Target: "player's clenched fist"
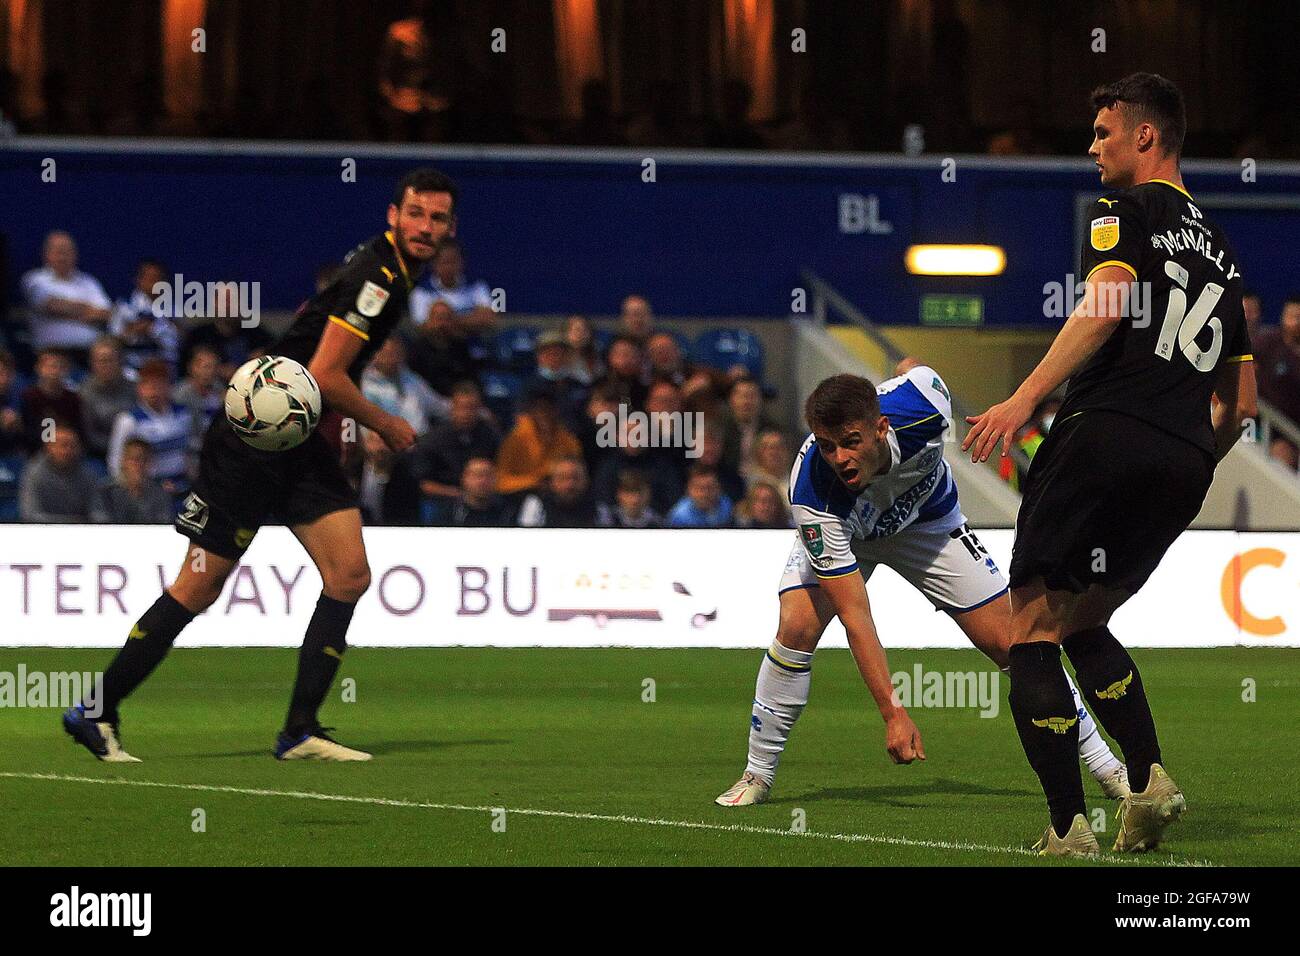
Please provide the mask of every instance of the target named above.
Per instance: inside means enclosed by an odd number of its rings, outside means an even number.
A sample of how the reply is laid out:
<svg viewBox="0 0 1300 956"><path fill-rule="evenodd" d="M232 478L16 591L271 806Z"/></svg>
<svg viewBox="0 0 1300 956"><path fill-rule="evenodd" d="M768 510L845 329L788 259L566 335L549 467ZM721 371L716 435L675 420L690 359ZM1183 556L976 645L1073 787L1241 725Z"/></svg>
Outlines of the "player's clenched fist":
<svg viewBox="0 0 1300 956"><path fill-rule="evenodd" d="M388 448L395 453L404 452L414 444L416 439L416 434L413 428L407 420L397 415L389 415L379 432Z"/></svg>
<svg viewBox="0 0 1300 956"><path fill-rule="evenodd" d="M918 758L922 760L926 759L922 739L919 731L907 713L901 709L886 722L886 748L895 763L907 764Z"/></svg>

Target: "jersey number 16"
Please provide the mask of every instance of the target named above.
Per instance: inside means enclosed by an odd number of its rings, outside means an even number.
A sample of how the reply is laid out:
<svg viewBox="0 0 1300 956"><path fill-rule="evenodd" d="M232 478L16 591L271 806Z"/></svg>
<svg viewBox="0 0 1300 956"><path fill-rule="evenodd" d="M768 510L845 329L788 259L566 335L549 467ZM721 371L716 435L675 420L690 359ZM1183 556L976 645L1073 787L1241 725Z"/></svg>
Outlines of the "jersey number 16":
<svg viewBox="0 0 1300 956"><path fill-rule="evenodd" d="M1224 287L1215 283L1207 283L1197 298L1190 312L1187 311L1187 289L1190 277L1188 270L1171 259L1165 262L1165 272L1175 283L1168 296L1167 308L1155 349L1156 355L1168 361L1172 360L1174 345L1198 371L1208 372L1213 370L1221 352L1223 344L1223 329L1221 320L1211 314L1224 291ZM1202 350L1196 343L1196 337L1207 324L1212 329L1213 339L1208 349Z"/></svg>

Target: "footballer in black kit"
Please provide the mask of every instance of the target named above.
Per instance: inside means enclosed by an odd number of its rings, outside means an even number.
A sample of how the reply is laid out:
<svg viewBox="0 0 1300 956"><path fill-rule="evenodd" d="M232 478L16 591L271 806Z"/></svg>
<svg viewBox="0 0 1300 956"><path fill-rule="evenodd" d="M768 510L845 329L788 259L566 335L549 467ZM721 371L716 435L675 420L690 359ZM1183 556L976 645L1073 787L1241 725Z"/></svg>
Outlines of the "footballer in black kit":
<svg viewBox="0 0 1300 956"><path fill-rule="evenodd" d="M1012 610L1011 705L1021 742L1047 796L1052 823L1037 845L1042 854L1092 856L1100 850L1086 819L1084 797L1073 741L1078 732L1071 695L1059 667L1063 647L1097 719L1124 751L1131 794L1120 803L1116 852L1152 850L1186 807L1185 798L1165 769L1140 672L1107 626L1112 613L1144 585L1166 552L1201 509L1217 464L1239 438L1243 422L1257 413L1251 344L1243 312L1241 269L1229 243L1182 183L1178 165L1186 126L1182 96L1175 85L1158 75L1139 73L1093 92L1095 138L1090 152L1109 191L1089 207L1081 264L1087 290L1045 357L1012 398L969 420L973 426L962 446L984 461L1001 440L1004 449L1035 406L1068 378L1069 384L1052 428L1036 452L1023 491L1010 570Z"/></svg>
<svg viewBox="0 0 1300 956"><path fill-rule="evenodd" d="M339 453L343 420L376 431L394 452L406 451L416 438L409 423L366 400L358 389L362 370L405 315L409 292L443 240L454 236L456 188L449 178L433 168L420 168L401 179L387 212L388 230L355 248L332 283L305 303L268 353L293 359L307 367L322 389L322 421L302 445L279 452L255 449L240 440L222 413L215 416L203 439L198 477L175 522L177 530L192 540L178 577L134 625L125 645L106 671L94 696L63 714L64 730L101 760L134 761L121 747L119 704L154 671L184 627L218 598L225 582L263 523L287 524L321 573L323 589L305 635L285 726L276 739L274 754L279 759L368 760L371 755L336 742L320 726L317 715L346 649L346 634L355 606L370 582L357 495L344 474Z"/></svg>

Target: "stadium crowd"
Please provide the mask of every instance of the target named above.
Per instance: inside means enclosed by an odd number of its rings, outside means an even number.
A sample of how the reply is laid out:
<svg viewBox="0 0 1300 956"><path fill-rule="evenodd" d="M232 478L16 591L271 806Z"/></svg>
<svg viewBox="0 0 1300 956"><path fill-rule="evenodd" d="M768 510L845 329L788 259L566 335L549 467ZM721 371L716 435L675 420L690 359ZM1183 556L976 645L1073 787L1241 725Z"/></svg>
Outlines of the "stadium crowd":
<svg viewBox="0 0 1300 956"><path fill-rule="evenodd" d="M489 527L791 527L787 500L792 441L766 414L759 340L743 330L718 330L695 341L659 325L646 297L628 294L613 329L597 329L585 316L570 316L558 329L502 328L488 284L466 279L462 247L449 240L411 297L409 322L376 353L360 380L363 394L372 402L407 419L420 438L410 451L397 455L366 428L342 448L368 524ZM247 326L228 309L198 320L159 314L154 289L169 273L157 259L141 260L132 287L112 300L99 280L77 268L77 243L65 232L51 232L43 245L43 264L22 276L23 316L7 319L0 342L25 343L31 362L19 363L23 350L0 347L0 521L169 523L189 489L204 429L223 406L226 381L240 364L266 351L275 337L259 325ZM332 282L335 266L316 276L318 291Z"/></svg>

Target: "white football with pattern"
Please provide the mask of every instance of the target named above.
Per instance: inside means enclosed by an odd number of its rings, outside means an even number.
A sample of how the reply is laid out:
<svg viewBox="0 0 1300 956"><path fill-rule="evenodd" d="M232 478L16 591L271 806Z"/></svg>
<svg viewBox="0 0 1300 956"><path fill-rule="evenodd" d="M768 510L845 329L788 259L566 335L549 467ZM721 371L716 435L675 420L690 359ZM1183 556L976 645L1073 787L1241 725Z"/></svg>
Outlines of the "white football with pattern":
<svg viewBox="0 0 1300 956"><path fill-rule="evenodd" d="M242 440L252 447L266 451L284 451L302 444L319 422L322 405L318 384L306 368L295 360L280 356L264 356L249 360L234 373L228 386L224 403L227 420Z"/></svg>

